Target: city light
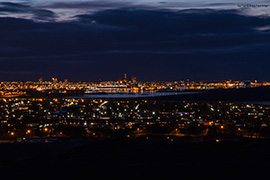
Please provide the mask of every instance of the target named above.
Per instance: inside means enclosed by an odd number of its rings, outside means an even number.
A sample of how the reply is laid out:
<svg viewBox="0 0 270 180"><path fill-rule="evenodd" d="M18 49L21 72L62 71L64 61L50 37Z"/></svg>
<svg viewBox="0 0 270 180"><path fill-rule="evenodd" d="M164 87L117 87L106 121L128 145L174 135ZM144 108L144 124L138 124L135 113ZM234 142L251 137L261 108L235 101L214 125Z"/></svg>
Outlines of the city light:
<svg viewBox="0 0 270 180"><path fill-rule="evenodd" d="M52 95L56 93L67 95L74 93L81 93L90 95L96 93L129 93L142 94L145 92L162 92L164 93L182 91L195 90L199 91L215 89L232 89L245 88L265 86L269 86L270 82L264 81L238 81L226 80L218 82L190 81L190 79L177 81L173 81L145 82L137 81L137 77L133 76L131 80L125 79L126 80L121 79L117 81L90 82L71 82L66 79L63 81L58 80L58 78L53 78L49 81L44 81L42 77L36 82L31 81L23 82L2 82L0 85L0 97L7 98L23 96L27 96L27 90L34 90L38 93L43 94L47 94ZM44 99L39 98L40 102ZM57 101L57 98L54 99Z"/></svg>
<svg viewBox="0 0 270 180"><path fill-rule="evenodd" d="M269 116L270 118L269 105L238 103L216 102L209 103L205 102L197 102L175 101L170 102L137 100L136 101L126 100L114 100L98 101L90 99L84 99L84 102L79 99L67 99L69 98L55 100L55 98L51 99L45 99L42 101L36 98L9 98L8 101L0 100L0 124L1 128L6 130L11 136L15 136L15 131L20 132L22 127L28 127L24 131L28 138L35 137L60 137L69 136L73 133L81 133L85 136L104 137L113 137L114 131L126 131L125 137L134 138L142 136L149 136L153 134L165 137L169 139L175 136L179 137L190 136L207 136L215 131L214 135L231 134L239 137L256 138L264 138L269 136L266 132L270 127ZM24 138L22 133L16 133L16 137ZM258 132L256 128L262 129ZM40 133L41 130L47 133ZM204 113L200 113L203 108ZM42 110L36 107L42 107ZM15 122L14 117L17 119Z"/></svg>
<svg viewBox="0 0 270 180"><path fill-rule="evenodd" d="M238 179L263 179L268 177L270 144L270 73L269 69L270 41L270 2L266 0L249 1L195 0L187 1L171 0L4 0L0 1L0 166L2 179L9 178L20 179L24 177L49 178L55 177L79 179L83 177L105 179L116 177L132 178L193 179L211 178Z"/></svg>

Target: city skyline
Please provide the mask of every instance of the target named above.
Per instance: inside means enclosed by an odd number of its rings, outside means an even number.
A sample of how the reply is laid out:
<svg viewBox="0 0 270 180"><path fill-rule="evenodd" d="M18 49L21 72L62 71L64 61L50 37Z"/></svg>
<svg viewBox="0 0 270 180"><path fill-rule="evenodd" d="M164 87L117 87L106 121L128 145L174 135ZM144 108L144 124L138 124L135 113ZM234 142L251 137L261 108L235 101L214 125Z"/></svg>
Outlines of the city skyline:
<svg viewBox="0 0 270 180"><path fill-rule="evenodd" d="M239 80L235 81L231 80L213 81L201 81L188 79L179 81L139 81L135 75L130 77L125 73L121 79L117 80L90 82L81 81L73 82L68 79L63 80L53 76L50 80L43 79L42 77L35 81L28 81L24 82L22 81L0 82L0 98L11 98L35 96L47 97L69 97L96 98L111 98L115 99L124 98L157 97L199 93L210 90L231 89L239 89L268 88L270 85L270 81L246 80Z"/></svg>
<svg viewBox="0 0 270 180"><path fill-rule="evenodd" d="M269 11L269 4L265 1L245 1L223 2L219 0L208 1L204 0L195 0L190 2L180 1L169 1L163 2L155 0L139 1L134 2L129 0L105 1L88 0L80 1L65 1L61 0L45 1L39 1L17 0L17 1L0 2L0 22L1 26L0 33L0 81L33 81L41 77L48 80L52 77L74 81L92 81L117 79L127 72L136 75L143 81L171 81L189 78L200 80L247 79L270 80L269 63L269 28L270 24Z"/></svg>

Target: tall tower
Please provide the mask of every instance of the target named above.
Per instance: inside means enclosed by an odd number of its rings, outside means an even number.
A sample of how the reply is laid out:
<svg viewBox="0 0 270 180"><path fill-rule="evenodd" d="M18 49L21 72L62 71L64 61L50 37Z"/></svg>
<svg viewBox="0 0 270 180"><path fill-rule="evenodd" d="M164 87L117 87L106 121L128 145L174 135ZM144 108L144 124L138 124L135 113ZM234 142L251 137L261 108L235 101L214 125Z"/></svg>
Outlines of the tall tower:
<svg viewBox="0 0 270 180"><path fill-rule="evenodd" d="M124 81L126 84L127 80L127 74L125 72L124 77Z"/></svg>

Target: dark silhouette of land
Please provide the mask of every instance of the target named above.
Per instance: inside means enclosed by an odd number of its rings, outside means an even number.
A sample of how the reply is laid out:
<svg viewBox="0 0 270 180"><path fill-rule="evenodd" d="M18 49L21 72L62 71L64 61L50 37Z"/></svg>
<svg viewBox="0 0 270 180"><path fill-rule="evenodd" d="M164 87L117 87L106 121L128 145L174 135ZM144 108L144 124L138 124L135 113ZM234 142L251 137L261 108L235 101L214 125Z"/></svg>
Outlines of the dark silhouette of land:
<svg viewBox="0 0 270 180"><path fill-rule="evenodd" d="M238 102L263 101L270 101L270 87L266 86L266 87L247 88L231 89L219 89L200 91L196 91L200 93L189 94L177 95L169 96L157 97L158 100L174 100L195 101L227 101ZM154 98L148 98L151 99L156 99Z"/></svg>
<svg viewBox="0 0 270 180"><path fill-rule="evenodd" d="M138 139L131 140L119 139L110 139L97 141L75 139L58 143L26 143L0 144L0 168L1 174L7 174L11 177L29 177L66 178L74 177L78 178L82 177L86 178L101 177L117 177L129 179L133 177L140 178L156 178L160 177L173 178L206 178L211 177L221 179L262 177L268 173L270 155L269 157L270 145L269 140L246 140L234 142L172 143L163 143L155 141Z"/></svg>

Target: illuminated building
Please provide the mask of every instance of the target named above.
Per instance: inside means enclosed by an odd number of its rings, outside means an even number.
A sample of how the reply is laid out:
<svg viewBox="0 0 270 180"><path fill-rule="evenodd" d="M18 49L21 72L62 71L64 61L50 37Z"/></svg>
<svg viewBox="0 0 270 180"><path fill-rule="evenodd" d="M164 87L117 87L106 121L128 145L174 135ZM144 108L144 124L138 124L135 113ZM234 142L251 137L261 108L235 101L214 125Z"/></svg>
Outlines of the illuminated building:
<svg viewBox="0 0 270 180"><path fill-rule="evenodd" d="M137 82L137 77L136 76L132 76L131 79L132 84L136 84Z"/></svg>

